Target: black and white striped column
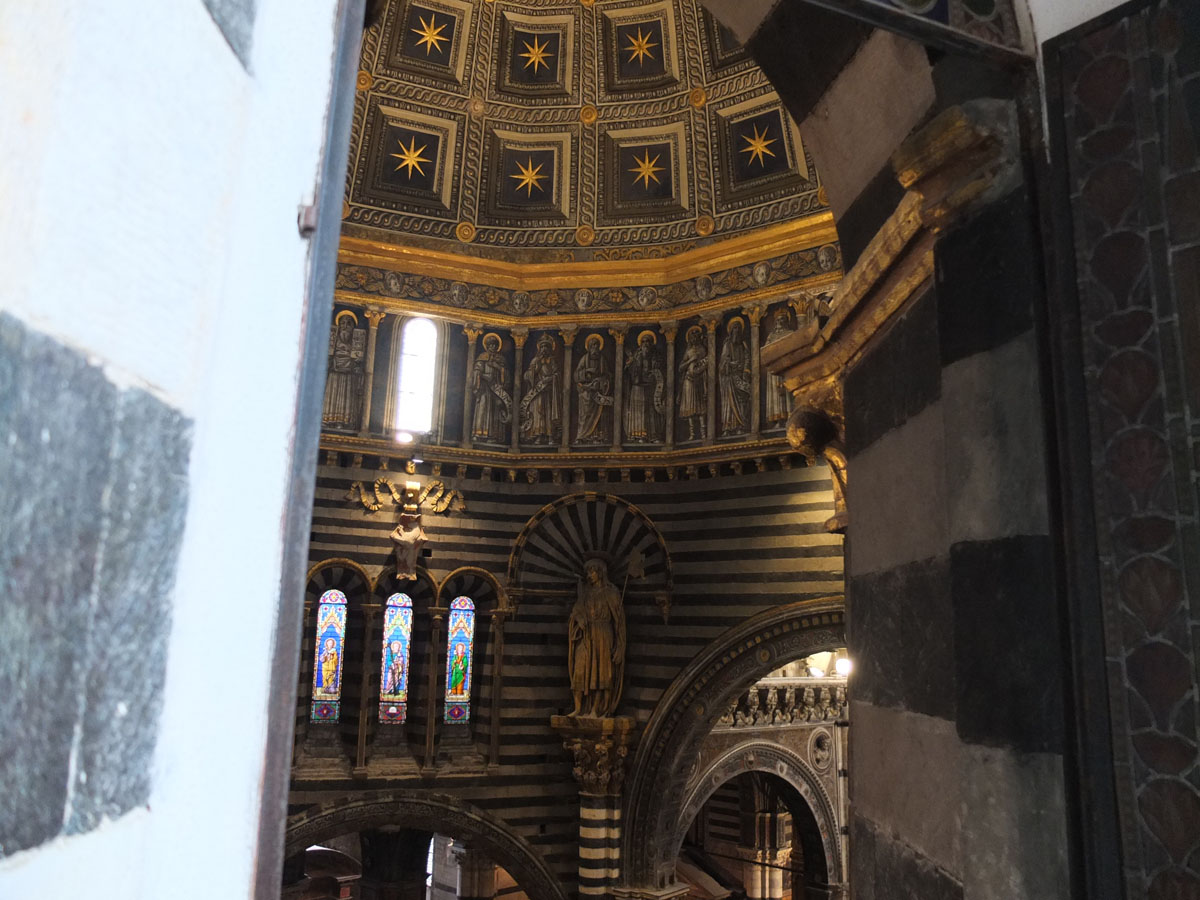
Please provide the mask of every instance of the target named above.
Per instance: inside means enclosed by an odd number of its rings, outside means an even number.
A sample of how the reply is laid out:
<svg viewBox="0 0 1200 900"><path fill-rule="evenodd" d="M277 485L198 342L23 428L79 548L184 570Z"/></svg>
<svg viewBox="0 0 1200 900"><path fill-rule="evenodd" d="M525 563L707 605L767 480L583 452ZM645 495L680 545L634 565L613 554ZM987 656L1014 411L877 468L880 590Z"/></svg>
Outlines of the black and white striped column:
<svg viewBox="0 0 1200 900"><path fill-rule="evenodd" d="M579 893L581 897L611 897L620 877L621 809L621 792L634 723L632 717L607 717L603 718L552 716L550 725L563 736L564 746L574 758L574 773L581 784L578 871Z"/></svg>
<svg viewBox="0 0 1200 900"><path fill-rule="evenodd" d="M619 875L619 852L621 836L621 812L619 795L580 793L579 858L579 892L581 896L610 896Z"/></svg>

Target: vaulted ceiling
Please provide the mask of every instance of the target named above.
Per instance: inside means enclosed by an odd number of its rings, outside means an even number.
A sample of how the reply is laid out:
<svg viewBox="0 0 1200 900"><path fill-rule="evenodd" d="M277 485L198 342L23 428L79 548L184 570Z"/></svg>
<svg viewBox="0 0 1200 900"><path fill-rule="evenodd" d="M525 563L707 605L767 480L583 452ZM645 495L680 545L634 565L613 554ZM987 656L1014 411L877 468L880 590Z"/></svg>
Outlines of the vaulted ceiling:
<svg viewBox="0 0 1200 900"><path fill-rule="evenodd" d="M344 232L348 237L510 261L559 263L667 257L770 226L809 218L831 224L820 179L795 127L766 78L730 33L692 0L521 0L391 0L364 38L344 213Z"/></svg>

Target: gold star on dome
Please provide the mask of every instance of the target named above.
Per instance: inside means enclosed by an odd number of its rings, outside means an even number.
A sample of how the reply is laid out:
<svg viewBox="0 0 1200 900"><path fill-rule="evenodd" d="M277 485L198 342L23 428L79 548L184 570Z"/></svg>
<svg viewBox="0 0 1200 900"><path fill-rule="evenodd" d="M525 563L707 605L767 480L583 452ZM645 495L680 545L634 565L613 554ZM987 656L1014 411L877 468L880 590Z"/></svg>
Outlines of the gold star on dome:
<svg viewBox="0 0 1200 900"><path fill-rule="evenodd" d="M741 153L750 153L750 165L757 161L761 166L765 167L764 155L774 157L775 153L769 149L769 145L775 143L777 139L766 139L770 128L765 128L761 135L755 124L753 137L743 135L742 139L747 142L747 146L741 149Z"/></svg>
<svg viewBox="0 0 1200 900"><path fill-rule="evenodd" d="M538 38L534 36L532 45L527 42L523 42L527 52L518 55L527 60L523 68L527 69L532 65L535 75L541 65L549 70L547 59L554 54L548 53L549 40L539 45Z"/></svg>
<svg viewBox="0 0 1200 900"><path fill-rule="evenodd" d="M432 161L420 155L426 148L426 144L417 149L415 142L415 136L413 136L409 146L405 146L402 140L398 140L402 152L389 154L400 161L396 167L396 171L407 167L407 177L411 181L413 168L421 175L425 174L420 164Z"/></svg>
<svg viewBox="0 0 1200 900"><path fill-rule="evenodd" d="M655 58L651 48L658 46L657 42L652 42L653 32L643 34L640 25L637 30L637 36L629 35L630 44L624 48L626 52L630 52L629 62L636 62L641 66L644 58L649 58L652 62Z"/></svg>
<svg viewBox="0 0 1200 900"><path fill-rule="evenodd" d="M533 165L531 156L529 157L526 165L522 166L518 159L517 166L520 174L510 175L509 177L519 181L515 189L517 192L524 187L527 191L527 198L531 197L532 191L535 187L540 191L544 191L539 182L549 176L539 173L544 164Z"/></svg>
<svg viewBox="0 0 1200 900"><path fill-rule="evenodd" d="M449 37L441 36L441 32L445 30L447 24L436 25L436 15L431 13L429 21L425 21L424 17L418 17L422 28L412 28L411 31L421 37L417 46L425 46L427 54L441 51L441 42L448 41Z"/></svg>
<svg viewBox="0 0 1200 900"><path fill-rule="evenodd" d="M634 185L640 180L644 181L643 188L648 189L651 181L657 184L661 182L657 173L664 170L657 164L661 154L657 155L651 160L649 156L649 149L647 148L642 159L634 157L636 165L627 171L635 174Z"/></svg>

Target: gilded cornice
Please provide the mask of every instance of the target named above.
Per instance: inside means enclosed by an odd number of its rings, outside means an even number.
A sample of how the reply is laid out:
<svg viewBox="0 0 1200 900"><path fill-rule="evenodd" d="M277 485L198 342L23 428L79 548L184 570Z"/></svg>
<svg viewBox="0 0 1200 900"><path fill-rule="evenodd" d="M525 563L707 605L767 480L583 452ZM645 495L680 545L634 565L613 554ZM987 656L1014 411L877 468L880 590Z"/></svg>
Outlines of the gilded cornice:
<svg viewBox="0 0 1200 900"><path fill-rule="evenodd" d="M633 287L672 284L804 249L815 249L838 241L832 214L826 211L729 238L663 258L622 260L619 264L609 261L519 263L343 236L339 250L339 263L478 284L499 288L530 291L569 287L578 288Z"/></svg>
<svg viewBox="0 0 1200 900"><path fill-rule="evenodd" d="M783 435L698 447L637 451L632 449L559 452L554 450L510 452L495 449L463 448L432 445L398 444L388 439L323 433L320 442L320 450L394 459L418 457L429 463L522 470L529 469L667 469L733 462L742 462L792 453L792 449Z"/></svg>
<svg viewBox="0 0 1200 900"><path fill-rule="evenodd" d="M335 290L335 302L359 306L371 303L393 313L415 315L503 328L522 327L575 328L611 325L616 319L629 326L660 323L667 316L674 320L702 316L749 304L766 305L784 298L806 293L816 295L833 290L840 278L840 272L831 272L805 279L761 288L667 309L604 311L589 313L569 312L555 313L541 312L532 317L475 309L457 309L433 302L385 297L346 290Z"/></svg>

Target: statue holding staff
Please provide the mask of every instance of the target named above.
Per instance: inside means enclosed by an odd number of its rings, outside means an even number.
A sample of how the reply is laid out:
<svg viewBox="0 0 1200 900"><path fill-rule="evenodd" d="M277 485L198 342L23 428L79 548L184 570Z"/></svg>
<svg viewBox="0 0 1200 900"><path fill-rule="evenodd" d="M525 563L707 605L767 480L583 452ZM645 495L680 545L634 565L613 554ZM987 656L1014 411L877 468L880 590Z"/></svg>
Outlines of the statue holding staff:
<svg viewBox="0 0 1200 900"><path fill-rule="evenodd" d="M606 563L601 559L594 557L587 560L584 567L584 576L577 587L577 598L568 619L568 667L574 707L570 715L574 717L604 717L612 715L618 704L622 690L626 636L625 620L621 594L609 580Z"/></svg>

